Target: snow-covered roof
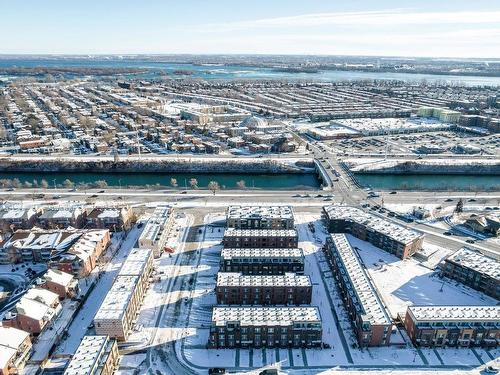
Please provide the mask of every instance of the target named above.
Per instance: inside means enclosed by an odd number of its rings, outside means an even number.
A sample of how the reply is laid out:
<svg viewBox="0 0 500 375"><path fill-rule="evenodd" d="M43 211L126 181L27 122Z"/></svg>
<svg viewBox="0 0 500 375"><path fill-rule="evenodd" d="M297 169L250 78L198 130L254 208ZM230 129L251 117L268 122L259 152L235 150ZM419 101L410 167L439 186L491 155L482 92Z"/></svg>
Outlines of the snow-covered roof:
<svg viewBox="0 0 500 375"><path fill-rule="evenodd" d="M139 280L139 276L117 276L111 288L107 294L98 311L94 317L94 321L113 320L121 320L127 308L135 290L137 284Z"/></svg>
<svg viewBox="0 0 500 375"><path fill-rule="evenodd" d="M286 273L282 275L244 275L240 273L228 272L219 272L217 275L217 287L236 286L249 286L247 287L256 286L261 287L265 286L282 287L312 287L310 277L306 275L300 275L293 273Z"/></svg>
<svg viewBox="0 0 500 375"><path fill-rule="evenodd" d="M212 314L212 323L218 326L224 326L229 322L237 322L242 326L290 326L294 323L306 322L317 323L321 326L321 319L318 307L214 307Z"/></svg>
<svg viewBox="0 0 500 375"><path fill-rule="evenodd" d="M471 269L481 274L486 275L496 280L500 280L500 263L496 260L471 249L465 247L460 249L445 260L457 264L465 268Z"/></svg>
<svg viewBox="0 0 500 375"><path fill-rule="evenodd" d="M141 276L146 268L148 261L152 260L153 254L151 249L140 248L132 249L127 258L123 263L118 275L121 276Z"/></svg>
<svg viewBox="0 0 500 375"><path fill-rule="evenodd" d="M0 369L4 369L8 367L12 360L16 355L17 354L17 350L10 347L6 347L2 345L0 345Z"/></svg>
<svg viewBox="0 0 500 375"><path fill-rule="evenodd" d="M84 336L76 352L73 356L69 364L64 373L64 375L87 375L94 374L99 366L101 357L104 353L109 340L107 336Z"/></svg>
<svg viewBox="0 0 500 375"><path fill-rule="evenodd" d="M23 298L24 298L40 302L48 306L51 306L54 302L59 300L59 296L55 293L46 289L38 288L31 288L24 294Z"/></svg>
<svg viewBox="0 0 500 375"><path fill-rule="evenodd" d="M227 213L227 218L242 219L293 219L293 210L291 206L229 206Z"/></svg>
<svg viewBox="0 0 500 375"><path fill-rule="evenodd" d="M418 322L424 322L443 321L448 322L455 321L459 321L468 322L466 321L493 322L496 326L500 325L500 306L409 306L408 311L414 318Z"/></svg>
<svg viewBox="0 0 500 375"><path fill-rule="evenodd" d="M227 228L224 233L224 237L297 237L297 231L294 229L241 229Z"/></svg>
<svg viewBox="0 0 500 375"><path fill-rule="evenodd" d="M24 341L29 337L29 333L19 329L12 327L4 327L0 326L0 353L6 347L12 348L17 350Z"/></svg>
<svg viewBox="0 0 500 375"><path fill-rule="evenodd" d="M298 259L303 261L304 255L302 248L223 248L221 251L221 258L225 260L226 259L264 258L266 259L277 258L294 259L295 262Z"/></svg>
<svg viewBox="0 0 500 375"><path fill-rule="evenodd" d="M54 231L18 231L7 240L3 246L5 248L30 249L53 249L57 251L63 250L67 248L82 235L80 232Z"/></svg>
<svg viewBox="0 0 500 375"><path fill-rule="evenodd" d="M349 206L344 206L332 205L330 206L325 206L324 210L329 220L344 220L354 222L364 226L372 230L382 234L396 241L404 244L408 244L423 236L423 233L403 226L364 211L358 208Z"/></svg>
<svg viewBox="0 0 500 375"><path fill-rule="evenodd" d="M19 300L15 306L17 313L23 315L27 316L35 320L50 320L55 313L55 310L43 303L38 301L23 297Z"/></svg>
<svg viewBox="0 0 500 375"><path fill-rule="evenodd" d="M348 285L351 285L354 294L353 299L355 307L359 314L373 325L391 325L391 320L370 279L362 263L344 234L330 234L333 246L329 247L339 261L338 263L341 268L341 276Z"/></svg>
<svg viewBox="0 0 500 375"><path fill-rule="evenodd" d="M43 278L48 281L51 281L57 284L64 286L68 286L73 280L73 275L67 273L56 269L48 269Z"/></svg>

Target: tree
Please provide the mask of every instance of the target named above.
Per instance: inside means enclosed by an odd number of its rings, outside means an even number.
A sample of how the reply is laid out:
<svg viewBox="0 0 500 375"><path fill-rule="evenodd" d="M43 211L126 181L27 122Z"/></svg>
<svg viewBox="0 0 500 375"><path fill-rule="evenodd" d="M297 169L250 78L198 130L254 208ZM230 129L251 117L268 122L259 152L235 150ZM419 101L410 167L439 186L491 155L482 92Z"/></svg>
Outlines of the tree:
<svg viewBox="0 0 500 375"><path fill-rule="evenodd" d="M172 179L171 177L170 182L171 187L175 188L178 187L177 179L173 178Z"/></svg>
<svg viewBox="0 0 500 375"><path fill-rule="evenodd" d="M14 178L12 181L12 186L16 188L20 188L22 185L19 179L18 178Z"/></svg>
<svg viewBox="0 0 500 375"><path fill-rule="evenodd" d="M208 189L212 191L213 195L217 194L216 193L216 191L220 190L220 187L218 182L214 181L210 181L208 185Z"/></svg>
<svg viewBox="0 0 500 375"><path fill-rule="evenodd" d="M198 183L197 179L193 178L191 178L189 182L190 185L192 189L197 189L198 187Z"/></svg>
<svg viewBox="0 0 500 375"><path fill-rule="evenodd" d="M74 184L71 180L67 179L66 178L63 182L63 186L68 189L73 187L74 185Z"/></svg>
<svg viewBox="0 0 500 375"><path fill-rule="evenodd" d="M104 180L97 180L96 182L95 180L94 186L97 188L106 188L108 185L106 181Z"/></svg>
<svg viewBox="0 0 500 375"><path fill-rule="evenodd" d="M49 185L48 182L44 179L42 179L40 184L41 188L46 189L50 186Z"/></svg>
<svg viewBox="0 0 500 375"><path fill-rule="evenodd" d="M240 189L246 189L246 184L245 180L241 180L237 182L237 187Z"/></svg>

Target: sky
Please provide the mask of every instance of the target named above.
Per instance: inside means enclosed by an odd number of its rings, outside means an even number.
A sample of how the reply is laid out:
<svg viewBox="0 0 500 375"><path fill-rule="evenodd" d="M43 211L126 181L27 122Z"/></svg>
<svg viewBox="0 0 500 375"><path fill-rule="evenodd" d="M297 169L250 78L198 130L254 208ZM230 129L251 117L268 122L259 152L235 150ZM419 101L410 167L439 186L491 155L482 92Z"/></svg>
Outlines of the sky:
<svg viewBox="0 0 500 375"><path fill-rule="evenodd" d="M500 58L500 0L351 0L347 1L321 0L162 0L84 0L30 0L14 1L0 0L0 54L173 54L182 53L205 54L296 54L351 55Z"/></svg>

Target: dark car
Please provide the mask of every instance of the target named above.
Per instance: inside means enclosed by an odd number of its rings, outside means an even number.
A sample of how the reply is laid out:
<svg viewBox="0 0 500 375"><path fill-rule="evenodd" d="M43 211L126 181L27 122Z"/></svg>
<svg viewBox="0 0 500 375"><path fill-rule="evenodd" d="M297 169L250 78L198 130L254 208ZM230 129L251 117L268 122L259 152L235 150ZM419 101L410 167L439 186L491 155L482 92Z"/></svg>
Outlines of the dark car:
<svg viewBox="0 0 500 375"><path fill-rule="evenodd" d="M392 191L388 194L393 194L391 195L396 194L398 193L396 191Z"/></svg>
<svg viewBox="0 0 500 375"><path fill-rule="evenodd" d="M445 235L450 236L453 234L451 232L447 231L443 233Z"/></svg>
<svg viewBox="0 0 500 375"><path fill-rule="evenodd" d="M467 239L466 242L470 244L474 244L475 242L475 241L471 239Z"/></svg>
<svg viewBox="0 0 500 375"><path fill-rule="evenodd" d="M451 202L454 200L450 198L448 198L444 201L447 202Z"/></svg>
<svg viewBox="0 0 500 375"><path fill-rule="evenodd" d="M106 190L101 190L97 193L104 193L105 191Z"/></svg>
<svg viewBox="0 0 500 375"><path fill-rule="evenodd" d="M208 370L208 374L211 375L220 374L224 374L226 373L226 369L224 368L211 368Z"/></svg>

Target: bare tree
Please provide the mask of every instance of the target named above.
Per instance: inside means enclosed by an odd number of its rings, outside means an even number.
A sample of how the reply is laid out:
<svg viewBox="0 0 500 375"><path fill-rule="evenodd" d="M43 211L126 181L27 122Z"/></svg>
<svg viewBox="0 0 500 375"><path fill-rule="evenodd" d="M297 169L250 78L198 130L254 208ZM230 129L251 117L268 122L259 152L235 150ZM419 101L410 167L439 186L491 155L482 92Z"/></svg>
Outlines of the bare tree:
<svg viewBox="0 0 500 375"><path fill-rule="evenodd" d="M40 185L41 188L46 189L47 189L49 185L47 181L44 179L42 179Z"/></svg>
<svg viewBox="0 0 500 375"><path fill-rule="evenodd" d="M178 185L177 179L173 178L172 179L171 177L170 182L171 187L175 188L179 186Z"/></svg>
<svg viewBox="0 0 500 375"><path fill-rule="evenodd" d="M237 182L237 187L240 189L246 189L246 184L245 180L241 180Z"/></svg>
<svg viewBox="0 0 500 375"><path fill-rule="evenodd" d="M218 182L214 181L210 181L208 185L208 189L212 191L212 192L214 196L219 189L220 191L220 186Z"/></svg>
<svg viewBox="0 0 500 375"><path fill-rule="evenodd" d="M74 184L71 180L67 179L66 179L63 181L63 185L64 187L70 189L68 188L73 188Z"/></svg>
<svg viewBox="0 0 500 375"><path fill-rule="evenodd" d="M191 178L189 182L190 185L192 189L197 189L198 187L198 183L197 179L193 178Z"/></svg>

